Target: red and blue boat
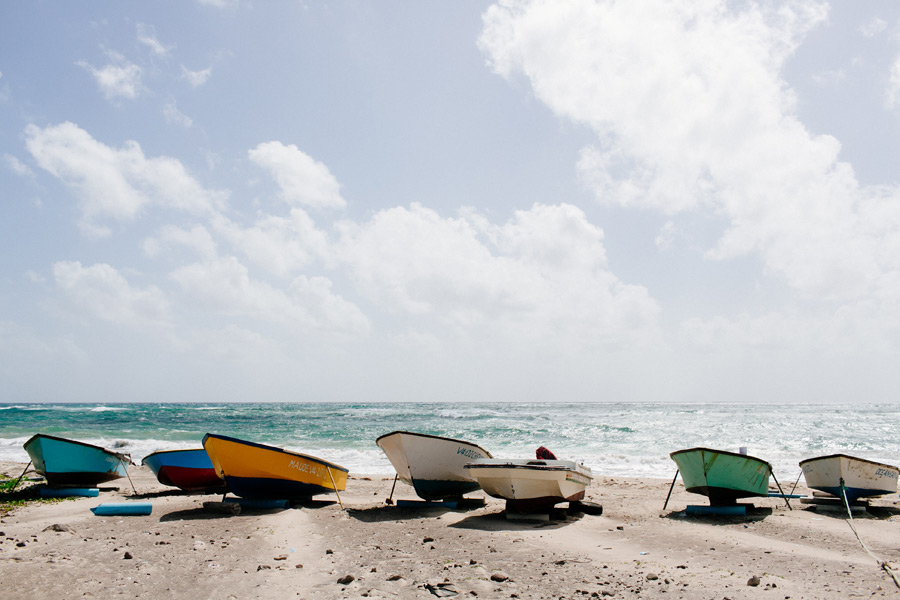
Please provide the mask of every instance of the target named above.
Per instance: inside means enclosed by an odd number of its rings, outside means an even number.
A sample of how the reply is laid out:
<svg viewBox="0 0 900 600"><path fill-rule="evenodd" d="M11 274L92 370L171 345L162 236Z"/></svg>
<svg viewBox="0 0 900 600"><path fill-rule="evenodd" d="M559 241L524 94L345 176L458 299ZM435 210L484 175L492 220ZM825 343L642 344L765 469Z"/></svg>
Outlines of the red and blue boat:
<svg viewBox="0 0 900 600"><path fill-rule="evenodd" d="M176 487L186 491L203 491L219 493L227 491L227 485L217 474L209 456L203 448L156 451L144 457L141 463L151 469L161 484Z"/></svg>

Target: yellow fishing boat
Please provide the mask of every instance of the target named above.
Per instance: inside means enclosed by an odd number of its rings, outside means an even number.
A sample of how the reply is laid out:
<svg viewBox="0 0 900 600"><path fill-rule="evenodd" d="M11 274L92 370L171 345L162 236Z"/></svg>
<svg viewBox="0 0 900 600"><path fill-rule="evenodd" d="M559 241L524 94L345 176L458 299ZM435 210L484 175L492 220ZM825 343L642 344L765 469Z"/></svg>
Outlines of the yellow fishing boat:
<svg viewBox="0 0 900 600"><path fill-rule="evenodd" d="M338 492L346 489L348 469L315 457L283 449L220 435L208 434L203 437L203 446L210 458L217 475L224 480L235 495L250 499L300 499L323 493Z"/></svg>

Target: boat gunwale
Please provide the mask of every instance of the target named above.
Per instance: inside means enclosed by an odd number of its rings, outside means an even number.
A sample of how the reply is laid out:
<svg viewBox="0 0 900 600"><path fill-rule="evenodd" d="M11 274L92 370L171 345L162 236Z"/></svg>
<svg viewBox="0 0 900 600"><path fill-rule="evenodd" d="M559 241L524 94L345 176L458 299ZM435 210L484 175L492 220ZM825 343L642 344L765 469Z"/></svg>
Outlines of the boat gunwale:
<svg viewBox="0 0 900 600"><path fill-rule="evenodd" d="M274 451L306 459L344 472L349 474L349 469L314 456L277 447L223 435L206 433L203 439L203 445L205 450L205 443L208 438L217 439L267 450Z"/></svg>
<svg viewBox="0 0 900 600"><path fill-rule="evenodd" d="M573 463L574 467L558 465L511 463L507 462L504 463L496 462L488 464L474 463L468 463L463 466L464 469L476 469L480 468L493 469L506 469L510 468L517 469L523 469L537 471L562 471L575 473L594 479L590 468L582 465L582 470L577 469L579 463Z"/></svg>
<svg viewBox="0 0 900 600"><path fill-rule="evenodd" d="M141 465L145 465L148 458L158 455L182 452L190 452L201 451L206 452L204 448L188 448L180 449L158 450L150 453L143 457L141 461Z"/></svg>
<svg viewBox="0 0 900 600"><path fill-rule="evenodd" d="M133 463L132 459L130 454L117 452L101 446L67 438L60 437L47 434L38 433L34 435L23 444L23 448L27 450L28 445L37 439L42 438L56 441L73 444L101 451L115 456L124 462Z"/></svg>
<svg viewBox="0 0 900 600"><path fill-rule="evenodd" d="M821 460L836 458L846 458L876 466L885 467L900 472L900 468L896 466L878 462L867 459L841 453L836 453L834 454L826 455L805 459L798 463L801 468L804 464Z"/></svg>
<svg viewBox="0 0 900 600"><path fill-rule="evenodd" d="M772 466L769 462L755 456L724 450L718 450L706 447L695 447L676 451L670 453L670 458L674 459L675 455L701 451L732 456L756 461L765 464L772 471Z"/></svg>
<svg viewBox="0 0 900 600"><path fill-rule="evenodd" d="M465 440L430 434L415 432L404 430L397 430L380 436L375 440L375 444L381 448L379 441L385 438L395 435L402 434L420 437L429 438L452 442L462 444L476 448L485 453L489 458L493 458L489 452L477 444Z"/></svg>

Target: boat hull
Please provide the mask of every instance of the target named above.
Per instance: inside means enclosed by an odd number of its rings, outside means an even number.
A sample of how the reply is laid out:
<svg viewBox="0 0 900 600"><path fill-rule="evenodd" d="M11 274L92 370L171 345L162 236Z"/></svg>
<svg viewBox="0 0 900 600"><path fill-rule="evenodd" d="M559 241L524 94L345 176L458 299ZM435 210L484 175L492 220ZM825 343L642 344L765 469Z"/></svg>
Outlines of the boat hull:
<svg viewBox="0 0 900 600"><path fill-rule="evenodd" d="M412 486L418 496L428 501L435 501L462 497L464 494L478 490L480 486L464 468L466 463L479 459L490 458L490 453L475 444L455 439L403 431L397 431L378 437L375 442L384 452L396 470L400 480Z"/></svg>
<svg viewBox="0 0 900 600"><path fill-rule="evenodd" d="M227 490L227 484L217 475L209 456L203 448L162 451L155 452L143 458L142 464L148 466L161 484L176 487L186 491L198 491L223 492Z"/></svg>
<svg viewBox="0 0 900 600"><path fill-rule="evenodd" d="M807 459L799 463L808 487L839 497L842 496L841 487L842 481L848 502L852 502L860 498L896 493L900 471L897 467L842 454L836 454Z"/></svg>
<svg viewBox="0 0 900 600"><path fill-rule="evenodd" d="M114 452L101 447L74 440L41 434L35 434L23 445L37 472L44 476L49 486L77 486L90 487L122 477L127 474L127 466L131 461L128 455Z"/></svg>
<svg viewBox="0 0 900 600"><path fill-rule="evenodd" d="M674 452L669 455L677 465L687 492L708 496L711 505L723 505L734 504L739 498L768 496L768 486L771 473L771 465L767 462L755 457L724 451L705 448L692 448Z"/></svg>
<svg viewBox="0 0 900 600"><path fill-rule="evenodd" d="M536 512L546 510L561 502L582 500L585 495L585 490L592 480L591 469L572 461L549 460L499 459L485 459L469 463L465 467L472 477L476 479L484 491L490 496L506 500L508 509L518 512Z"/></svg>
<svg viewBox="0 0 900 600"><path fill-rule="evenodd" d="M315 457L261 444L208 433L203 439L203 446L210 458L216 473L235 495L249 499L306 499L315 495L345 490L349 470L340 466Z"/></svg>

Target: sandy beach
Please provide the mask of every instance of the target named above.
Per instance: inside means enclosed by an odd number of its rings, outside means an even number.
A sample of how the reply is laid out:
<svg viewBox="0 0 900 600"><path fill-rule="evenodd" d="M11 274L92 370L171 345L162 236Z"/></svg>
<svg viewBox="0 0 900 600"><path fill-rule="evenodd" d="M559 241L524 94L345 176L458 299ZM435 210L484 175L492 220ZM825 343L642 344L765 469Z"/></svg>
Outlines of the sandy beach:
<svg viewBox="0 0 900 600"><path fill-rule="evenodd" d="M333 496L290 509L223 514L204 507L204 503L220 501L222 496L185 493L160 485L145 466L129 469L138 497L125 478L102 488L100 497L35 503L15 509L0 520L0 574L6 598L265 598L518 598L522 599L627 598L680 598L691 599L900 597L900 589L858 541L843 513L815 511L794 500L790 511L781 498L757 499L747 517L693 517L684 513L687 504L707 504L704 497L686 493L679 480L666 510L662 511L670 481L596 477L585 499L603 505L603 515L563 514L548 522L508 521L502 501L487 497L483 507L467 509L403 508L386 504L393 478L353 474L339 504ZM854 525L869 551L884 560L900 562L900 503L895 495L873 501L870 511L854 515ZM100 502L147 501L154 505L150 516L96 516L89 510ZM18 477L25 465L1 463L0 473ZM416 499L412 489L398 482L394 499ZM801 483L795 493L810 493ZM39 485L33 479L19 486Z"/></svg>

